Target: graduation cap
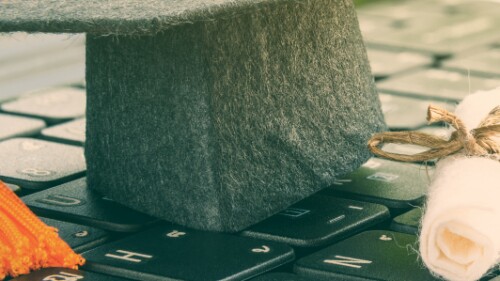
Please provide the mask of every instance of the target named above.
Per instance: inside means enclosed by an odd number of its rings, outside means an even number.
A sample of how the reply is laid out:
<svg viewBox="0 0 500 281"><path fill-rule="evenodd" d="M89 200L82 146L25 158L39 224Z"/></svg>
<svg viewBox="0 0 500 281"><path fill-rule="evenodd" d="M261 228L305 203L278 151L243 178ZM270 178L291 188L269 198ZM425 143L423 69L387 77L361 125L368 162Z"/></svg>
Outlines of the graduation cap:
<svg viewBox="0 0 500 281"><path fill-rule="evenodd" d="M0 31L57 32L86 32L87 133L85 151L89 186L118 202L140 211L193 228L216 231L238 231L286 208L292 204L332 184L337 176L352 171L370 157L366 144L371 135L385 127L353 5L349 0L99 0L80 1L42 0L37 1L3 0L0 4Z"/></svg>

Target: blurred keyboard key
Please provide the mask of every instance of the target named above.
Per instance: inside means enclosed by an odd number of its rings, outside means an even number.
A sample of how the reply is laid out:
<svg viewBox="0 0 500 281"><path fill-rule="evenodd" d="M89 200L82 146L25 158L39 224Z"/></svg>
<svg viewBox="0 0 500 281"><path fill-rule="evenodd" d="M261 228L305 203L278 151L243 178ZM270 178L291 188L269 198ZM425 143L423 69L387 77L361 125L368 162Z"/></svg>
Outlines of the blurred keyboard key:
<svg viewBox="0 0 500 281"><path fill-rule="evenodd" d="M414 16L425 16L431 14L443 16L453 16L458 14L467 15L487 15L498 16L500 15L499 2L495 0L445 0L441 1L431 0L399 0L397 1L371 1L357 10L360 12L366 14L383 16L395 19L406 18Z"/></svg>
<svg viewBox="0 0 500 281"><path fill-rule="evenodd" d="M25 93L43 88L51 87L70 84L84 79L85 73L85 35L81 34L33 34L22 32L16 32L14 33L3 33L0 37L0 102L11 100Z"/></svg>
<svg viewBox="0 0 500 281"><path fill-rule="evenodd" d="M20 114L39 117L44 119L49 123L59 122L74 118L80 117L85 115L86 94L84 89L65 87L63 88L54 88L32 93L22 97L15 101L7 102L0 106L3 111Z"/></svg>
<svg viewBox="0 0 500 281"><path fill-rule="evenodd" d="M433 276L423 265L418 256L416 246L417 237L413 235L381 230L374 230L361 233L297 261L295 265L295 271L300 275L316 280L354 280L415 281L437 281L442 279Z"/></svg>
<svg viewBox="0 0 500 281"><path fill-rule="evenodd" d="M66 65L49 68L39 72L30 72L24 75L0 83L0 102L10 101L22 96L29 92L47 88L57 87L63 85L71 85L81 83L81 81L85 76L85 62L83 61L71 63Z"/></svg>
<svg viewBox="0 0 500 281"><path fill-rule="evenodd" d="M38 56L34 56L29 58L23 58L22 60L14 61L5 65L0 68L0 84L8 83L13 80L20 79L25 79L31 75L44 72L52 68L58 68L66 65L77 64L83 61L85 54L85 49L84 45L80 45L63 50L54 50L50 52L43 53Z"/></svg>
<svg viewBox="0 0 500 281"><path fill-rule="evenodd" d="M412 98L410 97L405 97L383 94L379 94L380 99L386 123L391 130L414 130L424 126L428 123L426 119L428 106L431 104L442 107L451 111L455 110L454 109L453 103L446 103Z"/></svg>
<svg viewBox="0 0 500 281"><path fill-rule="evenodd" d="M31 118L0 113L0 140L4 140L10 138L22 136L28 136L36 134L40 132L45 126L45 122L39 119Z"/></svg>
<svg viewBox="0 0 500 281"><path fill-rule="evenodd" d="M394 153L410 155L420 153L429 150L429 148L422 146L410 144L389 143L383 145L383 150L387 152ZM447 140L451 137L451 132L449 128L445 127L445 125L439 126L426 126L419 129L417 131L432 135ZM437 159L431 159L433 160L423 161L427 164L434 165ZM452 112L455 111L450 108L447 109Z"/></svg>
<svg viewBox="0 0 500 281"><path fill-rule="evenodd" d="M17 62L42 56L48 53L61 53L65 50L77 47L84 48L85 42L85 36L82 34L49 34L18 32L14 32L9 34L3 32L0 38L0 62L4 65L7 63L12 61Z"/></svg>
<svg viewBox="0 0 500 281"><path fill-rule="evenodd" d="M85 137L86 119L84 118L74 120L47 128L43 129L41 132L42 137L46 139L70 144L79 145L83 145L85 142Z"/></svg>
<svg viewBox="0 0 500 281"><path fill-rule="evenodd" d="M108 275L102 275L97 273L89 272L81 270L77 270L65 268L43 268L26 275L20 276L10 280L13 281L126 281L131 279L116 278Z"/></svg>
<svg viewBox="0 0 500 281"><path fill-rule="evenodd" d="M87 187L85 177L71 182L22 197L23 201L38 215L50 218L77 223L117 232L131 232L138 231L155 223L157 219L138 212L123 206L105 198L101 195Z"/></svg>
<svg viewBox="0 0 500 281"><path fill-rule="evenodd" d="M249 228L241 233L245 236L280 242L299 247L311 247L322 246L356 233L375 225L389 218L389 210L385 206L357 201L335 198L327 196L314 195L293 205L289 208Z"/></svg>
<svg viewBox="0 0 500 281"><path fill-rule="evenodd" d="M395 231L404 233L413 234L417 235L422 215L422 209L418 208L414 208L414 209L398 216L394 218L391 224L391 229Z"/></svg>
<svg viewBox="0 0 500 281"><path fill-rule="evenodd" d="M484 50L480 50L466 56L454 58L443 62L443 67L447 69L459 71L463 73L469 73L473 75L500 78L500 68L498 67L500 64L500 47L496 47L490 48Z"/></svg>
<svg viewBox="0 0 500 281"><path fill-rule="evenodd" d="M442 58L457 54L490 44L498 40L500 36L497 31L500 20L498 17L475 16L467 14L454 13L450 14L439 14L411 15L407 18L396 20L401 27L384 33L378 32L376 36L366 36L366 42L368 46L381 48L385 47L390 49L416 51L430 54L438 58Z"/></svg>
<svg viewBox="0 0 500 281"><path fill-rule="evenodd" d="M410 155L416 154L429 150L429 148L427 147L416 145L410 144L388 143L389 144L384 144L382 148L385 152L401 154ZM434 159L426 162L427 163L433 164L435 163Z"/></svg>
<svg viewBox="0 0 500 281"><path fill-rule="evenodd" d="M373 76L377 79L382 79L396 74L400 74L413 69L429 66L433 63L433 59L430 56L418 53L410 52L402 52L382 50L368 48L367 50Z"/></svg>
<svg viewBox="0 0 500 281"><path fill-rule="evenodd" d="M83 254L88 261L84 268L94 271L142 281L177 280L205 281L210 280L245 280L292 261L294 257L293 250L286 245L262 240L212 232L197 231L171 225L164 225L99 247Z"/></svg>
<svg viewBox="0 0 500 281"><path fill-rule="evenodd" d="M50 226L54 227L58 229L58 233L61 239L65 241L74 251L80 253L90 249L99 245L103 243L110 238L107 232L103 230L95 228L62 221L45 218L40 218L44 223Z"/></svg>
<svg viewBox="0 0 500 281"><path fill-rule="evenodd" d="M86 168L85 159L83 153L83 149L79 147L28 138L15 138L0 142L0 155L2 155L2 161L0 161L0 179L10 183L16 184L24 188L34 189L45 188L75 179L84 175Z"/></svg>
<svg viewBox="0 0 500 281"><path fill-rule="evenodd" d="M451 1L444 1L446 2L450 2L451 5L449 5L445 8L451 13L457 13L468 14L478 16L487 16L500 17L500 2L496 0L453 0Z"/></svg>
<svg viewBox="0 0 500 281"><path fill-rule="evenodd" d="M381 81L377 84L377 88L381 91L393 94L416 97L425 99L457 102L461 100L466 96L479 90L487 90L495 88L500 85L500 79L494 79L472 76L459 72L440 69L428 69L419 71Z"/></svg>
<svg viewBox="0 0 500 281"><path fill-rule="evenodd" d="M418 130L418 131L429 134L445 139L449 139L449 138L454 130L451 127L447 127L446 125L443 125L439 126L426 126ZM455 111L450 109L449 109L451 111Z"/></svg>
<svg viewBox="0 0 500 281"><path fill-rule="evenodd" d="M372 158L355 171L338 179L332 186L321 191L322 194L346 197L350 199L376 203L384 205L390 208L408 208L421 203L426 193L429 180L429 175L433 172L433 167L427 167L417 164L403 163L377 158Z"/></svg>
<svg viewBox="0 0 500 281"><path fill-rule="evenodd" d="M365 41L371 38L375 38L389 32L397 32L398 29L403 28L394 23L394 19L384 16L367 14L362 12L358 12L358 19L360 27L361 32Z"/></svg>

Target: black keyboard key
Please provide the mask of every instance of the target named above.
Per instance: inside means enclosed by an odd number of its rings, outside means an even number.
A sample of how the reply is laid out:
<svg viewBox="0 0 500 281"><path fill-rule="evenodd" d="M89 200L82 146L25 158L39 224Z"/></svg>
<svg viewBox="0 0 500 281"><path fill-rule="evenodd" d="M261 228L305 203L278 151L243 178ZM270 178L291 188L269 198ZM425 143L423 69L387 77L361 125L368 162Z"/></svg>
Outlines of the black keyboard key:
<svg viewBox="0 0 500 281"><path fill-rule="evenodd" d="M295 204L289 208L249 228L241 233L245 236L253 237L285 243L293 246L306 247L315 247L330 244L337 240L352 235L389 218L389 211L385 206L369 203L317 195L314 195Z"/></svg>
<svg viewBox="0 0 500 281"><path fill-rule="evenodd" d="M85 177L77 180L39 192L23 197L23 201L37 214L46 217L63 220L96 227L112 231L125 232L132 232L141 230L157 221L156 219L125 207L105 198L101 195L87 187Z"/></svg>
<svg viewBox="0 0 500 281"><path fill-rule="evenodd" d="M413 234L417 234L419 230L420 223L422 215L422 209L416 208L409 211L394 218L391 224L391 229L395 231L404 233Z"/></svg>
<svg viewBox="0 0 500 281"><path fill-rule="evenodd" d="M86 91L80 88L64 87L62 88L56 88L48 89L32 93L19 98L19 99L2 104L1 109L6 112L31 116L34 116L45 119L49 123L56 123L75 118L85 116Z"/></svg>
<svg viewBox="0 0 500 281"><path fill-rule="evenodd" d="M86 170L85 160L82 148L68 145L28 138L15 138L0 142L0 155L2 155L2 160L0 163L0 179L10 183L17 184L23 188L34 189L44 188L56 185L83 176Z"/></svg>
<svg viewBox="0 0 500 281"><path fill-rule="evenodd" d="M0 113L0 140L4 140L10 138L22 136L27 136L36 134L45 127L45 122L39 119L24 117L5 114Z"/></svg>
<svg viewBox="0 0 500 281"><path fill-rule="evenodd" d="M44 129L41 132L42 137L46 139L69 144L78 145L83 145L85 142L86 118L81 118Z"/></svg>
<svg viewBox="0 0 500 281"><path fill-rule="evenodd" d="M497 47L480 50L469 55L455 58L443 62L443 67L447 69L459 71L466 74L469 73L473 75L500 78L500 70L498 66L500 63L500 47Z"/></svg>
<svg viewBox="0 0 500 281"><path fill-rule="evenodd" d="M411 96L416 97L434 100L439 100L455 102L461 100L466 96L479 90L487 90L495 88L500 84L500 80L488 78L473 76L468 77L468 75L460 72L452 71L441 69L427 69L387 79L377 83L377 88L381 91L399 95Z"/></svg>
<svg viewBox="0 0 500 281"><path fill-rule="evenodd" d="M277 273L271 273L265 274L253 279L250 280L252 281L314 281L314 279L310 279L290 273L281 273L275 272Z"/></svg>
<svg viewBox="0 0 500 281"><path fill-rule="evenodd" d="M219 233L190 230L181 227L169 225L164 225L97 248L85 253L84 256L87 260L85 267L90 270L143 281L178 280L204 281L215 280L245 280L289 262L294 258L293 250L286 245L267 241Z"/></svg>
<svg viewBox="0 0 500 281"><path fill-rule="evenodd" d="M59 236L76 252L80 253L102 244L109 239L109 235L106 231L99 229L87 226L80 225L72 223L61 221L45 218L40 218L44 223L50 226L57 228Z"/></svg>
<svg viewBox="0 0 500 281"><path fill-rule="evenodd" d="M408 71L426 66L430 66L433 62L432 57L427 55L413 52L402 52L382 50L370 48L367 51L373 76L377 79L381 79Z"/></svg>
<svg viewBox="0 0 500 281"><path fill-rule="evenodd" d="M17 277L10 281L125 281L131 279L126 279L113 277L108 275L104 275L96 273L79 270L70 269L66 268L45 268L33 272L29 274Z"/></svg>
<svg viewBox="0 0 500 281"><path fill-rule="evenodd" d="M346 197L351 199L382 204L391 208L408 208L421 203L426 193L429 181L428 177L432 171L431 167L426 168L422 165L398 162L377 158L373 158L355 171L337 180L332 186L327 188L322 191L323 194Z"/></svg>
<svg viewBox="0 0 500 281"><path fill-rule="evenodd" d="M441 279L433 277L429 271L424 268L415 249L417 237L413 235L381 230L369 231L362 233L338 243L297 261L295 265L295 271L300 275L316 280L334 280L357 281L362 280L407 281L432 281Z"/></svg>

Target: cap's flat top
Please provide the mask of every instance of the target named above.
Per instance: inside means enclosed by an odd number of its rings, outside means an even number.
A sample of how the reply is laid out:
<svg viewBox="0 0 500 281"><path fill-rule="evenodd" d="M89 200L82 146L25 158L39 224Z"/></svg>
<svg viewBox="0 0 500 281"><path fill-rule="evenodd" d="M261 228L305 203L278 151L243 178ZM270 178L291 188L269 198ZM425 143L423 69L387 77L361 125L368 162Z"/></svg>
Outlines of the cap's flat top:
<svg viewBox="0 0 500 281"><path fill-rule="evenodd" d="M267 3L284 2L289 2L289 0L84 0L35 0L31 1L21 0L0 0L0 32L22 31L35 32L84 32L102 34L151 34L181 24L211 20L219 17L230 16L244 12L261 6Z"/></svg>

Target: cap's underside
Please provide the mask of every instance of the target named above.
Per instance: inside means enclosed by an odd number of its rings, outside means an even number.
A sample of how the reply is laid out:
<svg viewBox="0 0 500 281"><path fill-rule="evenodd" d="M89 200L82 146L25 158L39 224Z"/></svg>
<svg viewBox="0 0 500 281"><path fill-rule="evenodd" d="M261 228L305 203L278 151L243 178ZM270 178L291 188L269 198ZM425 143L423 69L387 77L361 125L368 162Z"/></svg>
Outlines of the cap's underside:
<svg viewBox="0 0 500 281"><path fill-rule="evenodd" d="M98 0L88 0L84 1L76 0L39 0L35 1L15 0L0 1L0 32L24 31L31 32L76 33L82 32L107 35L108 34L127 34L140 35L153 34L177 25L202 21L208 21L223 17L230 17L271 4L281 2L292 2L288 0L156 0L110 0L106 1Z"/></svg>

